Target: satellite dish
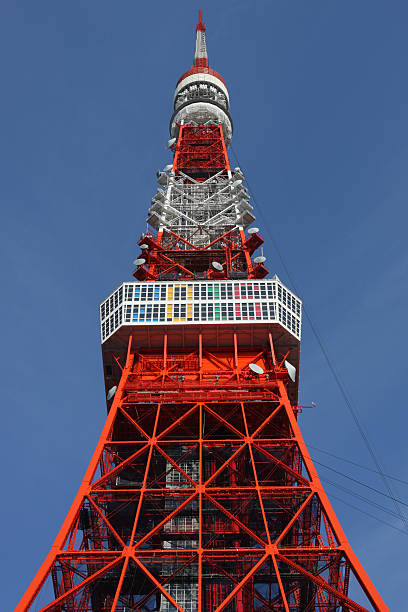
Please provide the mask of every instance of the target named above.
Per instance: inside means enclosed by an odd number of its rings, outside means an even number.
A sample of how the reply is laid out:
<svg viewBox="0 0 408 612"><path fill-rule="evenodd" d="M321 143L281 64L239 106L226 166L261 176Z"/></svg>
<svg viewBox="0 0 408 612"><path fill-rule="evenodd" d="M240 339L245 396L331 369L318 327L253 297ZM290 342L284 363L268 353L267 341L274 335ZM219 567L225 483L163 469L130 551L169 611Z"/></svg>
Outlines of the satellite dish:
<svg viewBox="0 0 408 612"><path fill-rule="evenodd" d="M176 138L172 138L168 141L167 146L167 148L171 148L176 142L177 140Z"/></svg>
<svg viewBox="0 0 408 612"><path fill-rule="evenodd" d="M146 244L144 243L140 245L141 250L146 250L150 247Z"/></svg>
<svg viewBox="0 0 408 612"><path fill-rule="evenodd" d="M290 378L294 383L296 379L296 368L286 360L285 360L284 364L288 372Z"/></svg>
<svg viewBox="0 0 408 612"><path fill-rule="evenodd" d="M117 388L117 386L114 386L110 388L107 395L107 399L108 401L112 399L116 392Z"/></svg>
<svg viewBox="0 0 408 612"><path fill-rule="evenodd" d="M224 270L222 264L216 261L213 261L211 265L216 271L223 272Z"/></svg>
<svg viewBox="0 0 408 612"><path fill-rule="evenodd" d="M259 232L259 228L254 227L248 230L248 234L250 234L251 235Z"/></svg>
<svg viewBox="0 0 408 612"><path fill-rule="evenodd" d="M243 181L241 179L237 179L239 180L234 181L232 185L233 190L234 189L241 185Z"/></svg>
<svg viewBox="0 0 408 612"><path fill-rule="evenodd" d="M254 262L258 264L260 263L264 263L266 261L266 257L262 256L258 256L254 258Z"/></svg>
<svg viewBox="0 0 408 612"><path fill-rule="evenodd" d="M264 373L264 372L263 368L256 364L252 363L249 364L249 369L254 373L258 375L260 375Z"/></svg>
<svg viewBox="0 0 408 612"><path fill-rule="evenodd" d="M173 166L172 164L169 164L165 166L163 170L164 172L168 172L168 171L172 170Z"/></svg>
<svg viewBox="0 0 408 612"><path fill-rule="evenodd" d="M136 266L142 265L146 263L146 260L143 258L139 258L135 260L134 259L133 264Z"/></svg>

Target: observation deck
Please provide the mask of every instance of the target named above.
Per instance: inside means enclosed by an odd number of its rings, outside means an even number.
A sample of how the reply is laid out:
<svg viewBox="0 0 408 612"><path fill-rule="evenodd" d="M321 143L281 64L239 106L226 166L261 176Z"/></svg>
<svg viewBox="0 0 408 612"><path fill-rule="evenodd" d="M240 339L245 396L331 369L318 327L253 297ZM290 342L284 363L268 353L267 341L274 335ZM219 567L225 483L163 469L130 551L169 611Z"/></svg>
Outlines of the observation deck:
<svg viewBox="0 0 408 612"><path fill-rule="evenodd" d="M302 302L275 276L266 280L162 282L124 282L100 305L100 327L106 391L119 377L118 360L124 361L130 334L133 347L140 347L153 354L165 350L187 354L200 348L209 346L216 351L229 351L235 346L241 353L262 346L271 338L275 348L277 362L283 363L287 356L298 373L299 366L302 314ZM184 394L204 393L202 376L178 389ZM296 374L296 380L287 380L289 395L294 401L297 397L298 379ZM144 392L158 392L157 384L149 380L144 382ZM274 367L273 371L265 374L275 380L279 368ZM236 387L229 389L224 385L221 392L230 394ZM248 389L244 393L248 398Z"/></svg>
<svg viewBox="0 0 408 612"><path fill-rule="evenodd" d="M140 329L149 326L181 326L217 324L223 326L232 324L239 326L248 323L255 325L263 323L277 324L292 335L299 343L301 338L301 301L277 278L268 280L214 281L123 283L100 305L100 328L102 344L123 328L127 337L130 328Z"/></svg>

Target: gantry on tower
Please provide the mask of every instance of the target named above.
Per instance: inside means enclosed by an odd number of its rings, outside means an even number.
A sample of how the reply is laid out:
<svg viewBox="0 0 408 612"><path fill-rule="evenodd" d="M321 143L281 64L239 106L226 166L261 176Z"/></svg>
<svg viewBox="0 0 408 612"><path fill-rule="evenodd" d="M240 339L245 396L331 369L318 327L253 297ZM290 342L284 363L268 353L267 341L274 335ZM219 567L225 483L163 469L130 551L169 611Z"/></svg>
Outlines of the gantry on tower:
<svg viewBox="0 0 408 612"><path fill-rule="evenodd" d="M193 66L177 82L168 143L174 154L173 163L157 174L159 186L148 212L149 231L141 235L134 282L124 282L101 304L101 338L108 407L107 421L78 493L51 550L17 608L58 612L150 611L215 612L283 611L287 612L388 610L349 545L322 487L298 427L298 373L301 330L301 301L275 276L269 279L264 257L255 253L263 243L257 228L247 229L255 219L241 169L231 170L227 152L233 129L229 109L229 94L223 78L208 66L204 24L200 13Z"/></svg>

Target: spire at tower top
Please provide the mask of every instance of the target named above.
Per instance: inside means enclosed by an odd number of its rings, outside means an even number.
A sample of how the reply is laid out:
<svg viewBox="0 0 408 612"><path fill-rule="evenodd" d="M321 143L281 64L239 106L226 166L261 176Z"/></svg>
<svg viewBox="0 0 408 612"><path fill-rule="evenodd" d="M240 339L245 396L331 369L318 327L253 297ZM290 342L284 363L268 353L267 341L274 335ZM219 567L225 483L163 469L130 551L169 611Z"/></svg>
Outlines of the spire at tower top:
<svg viewBox="0 0 408 612"><path fill-rule="evenodd" d="M202 9L199 9L199 22L198 22L196 27L196 31L201 30L201 31L205 31L205 25L203 21L202 20Z"/></svg>
<svg viewBox="0 0 408 612"><path fill-rule="evenodd" d="M196 41L194 61L194 67L208 67L208 59L206 43L205 32L205 25L202 19L202 11L200 8L199 13L199 20L196 27Z"/></svg>
<svg viewBox="0 0 408 612"><path fill-rule="evenodd" d="M206 27L203 21L201 8L199 11L199 19L196 28L196 36L194 60L192 67L184 73L183 73L177 83L177 88L183 80L193 75L209 75L219 80L224 86L226 88L225 82L221 76L209 66L206 42ZM225 88L224 94L228 97L228 93ZM175 93L178 94L178 89Z"/></svg>

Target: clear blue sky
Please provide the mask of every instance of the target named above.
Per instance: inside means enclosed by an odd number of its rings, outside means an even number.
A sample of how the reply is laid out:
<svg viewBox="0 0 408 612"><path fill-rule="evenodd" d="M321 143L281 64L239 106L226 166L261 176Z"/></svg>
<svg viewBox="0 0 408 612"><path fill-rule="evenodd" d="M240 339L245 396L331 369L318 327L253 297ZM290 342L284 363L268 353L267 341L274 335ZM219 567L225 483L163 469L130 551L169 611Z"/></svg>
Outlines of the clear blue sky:
<svg viewBox="0 0 408 612"><path fill-rule="evenodd" d="M173 90L181 73L192 65L198 3L179 2L3 0L0 7L1 121L0 158L2 291L2 460L3 469L1 610L12 610L49 549L79 485L98 438L106 414L98 330L98 305L120 282L130 279L137 242L155 186L155 171L171 160L166 148ZM406 378L408 271L407 229L408 159L407 2L367 0L258 0L250 2L231 0L223 2L201 2L206 23L210 63L228 82L235 129L234 148L304 300L353 399L386 472L408 480ZM318 404L300 418L306 442L369 466L371 461L306 322L302 353L301 402ZM406 610L406 550L408 537L333 500L333 504L358 556L393 612ZM382 483L376 476L312 451L313 457L382 489ZM288 280L263 228L269 269ZM344 494L344 498L400 528L401 522ZM319 467L320 475L357 490L357 486ZM361 488L359 492L392 509L388 500ZM395 493L408 502L408 486L396 485ZM326 492L343 495L329 484Z"/></svg>

